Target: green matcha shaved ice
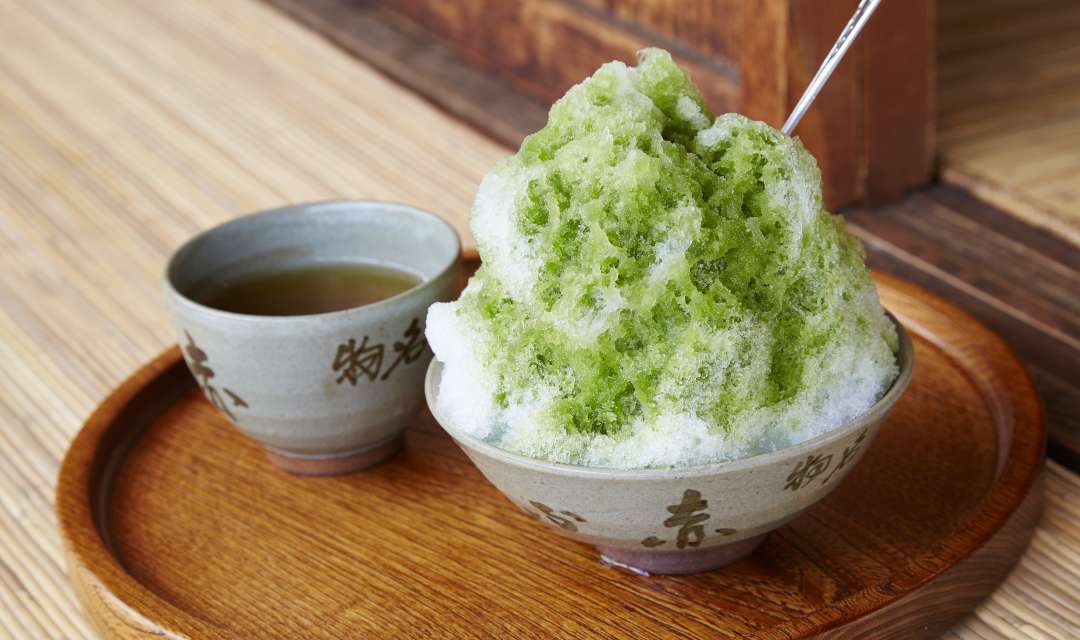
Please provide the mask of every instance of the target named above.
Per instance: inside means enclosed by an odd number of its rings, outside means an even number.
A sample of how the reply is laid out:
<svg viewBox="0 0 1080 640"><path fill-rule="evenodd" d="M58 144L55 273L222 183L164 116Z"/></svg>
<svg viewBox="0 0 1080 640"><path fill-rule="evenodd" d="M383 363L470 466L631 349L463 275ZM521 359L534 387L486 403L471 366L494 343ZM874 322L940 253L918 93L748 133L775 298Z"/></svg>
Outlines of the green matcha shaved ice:
<svg viewBox="0 0 1080 640"><path fill-rule="evenodd" d="M590 466L625 468L687 466L722 461L773 450L819 435L866 411L885 392L896 375L897 334L881 307L858 241L844 230L842 220L822 209L819 168L801 144L769 126L732 113L713 118L693 84L664 50L645 50L636 69L612 61L553 105L546 127L525 139L518 153L499 163L480 185L470 224L484 263L458 301L432 306L427 321L428 342L445 366L438 393L439 411L458 428L508 450L539 459Z"/></svg>

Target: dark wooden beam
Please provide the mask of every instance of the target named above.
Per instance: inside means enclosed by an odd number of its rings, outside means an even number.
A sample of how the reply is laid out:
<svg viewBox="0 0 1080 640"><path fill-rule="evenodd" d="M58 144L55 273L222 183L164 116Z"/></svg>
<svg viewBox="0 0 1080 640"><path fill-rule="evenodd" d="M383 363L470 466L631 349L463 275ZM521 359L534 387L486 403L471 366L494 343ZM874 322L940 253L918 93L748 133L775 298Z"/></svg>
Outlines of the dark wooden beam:
<svg viewBox="0 0 1080 640"><path fill-rule="evenodd" d="M715 112L737 111L779 127L851 15L857 0L762 0L752 3L722 0L267 0L445 109L511 146L544 123L542 109L606 61L618 59L632 64L639 49L652 45L666 48L686 68ZM860 201L881 202L929 180L933 148L932 0L913 0L882 8L837 71L797 131L823 168L825 202L832 208Z"/></svg>
<svg viewBox="0 0 1080 640"><path fill-rule="evenodd" d="M371 3L348 0L266 0L397 82L411 89L439 108L470 124L493 139L510 147L517 147L525 135L542 127L546 123L548 105L546 101L522 92L509 90L506 83L468 64L455 49L447 46L409 21Z"/></svg>
<svg viewBox="0 0 1080 640"><path fill-rule="evenodd" d="M1080 335L1080 253L1060 238L1026 224L954 187L937 186L914 194L898 204L878 209L857 209L846 212L850 229L864 241L870 266L912 281L960 306L1001 335L1028 368L1045 405L1051 455L1074 469L1080 469Z"/></svg>

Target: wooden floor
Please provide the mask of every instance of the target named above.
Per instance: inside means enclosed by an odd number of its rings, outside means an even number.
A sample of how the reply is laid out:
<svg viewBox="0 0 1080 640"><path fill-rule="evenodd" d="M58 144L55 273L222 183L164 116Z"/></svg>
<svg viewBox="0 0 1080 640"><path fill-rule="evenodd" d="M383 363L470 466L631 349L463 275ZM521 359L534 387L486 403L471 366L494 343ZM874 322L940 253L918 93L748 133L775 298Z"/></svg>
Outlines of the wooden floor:
<svg viewBox="0 0 1080 640"><path fill-rule="evenodd" d="M1080 246L1080 3L1076 0L938 0L938 110L942 179L965 188L1032 224L1043 227Z"/></svg>

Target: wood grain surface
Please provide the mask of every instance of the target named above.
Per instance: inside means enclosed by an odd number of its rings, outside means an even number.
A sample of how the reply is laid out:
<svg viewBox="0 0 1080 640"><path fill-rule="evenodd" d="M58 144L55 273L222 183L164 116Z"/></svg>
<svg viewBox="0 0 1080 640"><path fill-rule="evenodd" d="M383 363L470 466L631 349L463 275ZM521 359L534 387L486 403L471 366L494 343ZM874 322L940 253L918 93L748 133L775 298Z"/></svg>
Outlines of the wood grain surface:
<svg viewBox="0 0 1080 640"><path fill-rule="evenodd" d="M489 484L425 411L414 423L399 456L368 472L335 478L298 478L273 469L258 446L240 435L198 393L175 348L126 381L91 417L73 444L61 470L57 507L77 590L95 625L108 636L136 639L162 635L198 638L306 637L337 638L353 635L488 637L500 636L709 637L792 639L818 636L883 639L942 632L991 593L1025 549L1042 509L1042 490L1033 486L1041 471L1044 437L1040 408L1025 371L996 337L954 307L899 281L879 277L882 300L911 331L917 352L915 373L910 387L859 466L833 494L769 538L750 558L720 571L691 576L647 578L599 564L594 549L560 538L522 513Z"/></svg>
<svg viewBox="0 0 1080 640"><path fill-rule="evenodd" d="M563 0L460 0L450 3L439 0L394 0L387 2L369 2L406 17L435 37L450 44L465 59L477 67L549 102L554 101L603 63L617 58L633 63L637 51L648 46L662 46L669 49L678 62L694 76L704 97L719 110L731 110L737 108L740 92L739 70L733 59L717 52L707 53L684 43L681 38L652 31L649 22L630 19L614 20L605 7L598 7L595 2L567 2ZM713 40L724 40L742 27L729 11L685 7L682 12L692 11L701 14L696 22ZM675 3L670 0L654 0L636 4L652 5L650 14L674 13ZM619 5L623 11L633 11L632 3L615 0L610 5ZM668 23L668 32L674 35L683 31ZM737 8L739 3L723 0L728 9ZM684 4L702 5L707 4L693 0ZM725 17L723 26L716 24Z"/></svg>
<svg viewBox="0 0 1080 640"><path fill-rule="evenodd" d="M399 199L426 206L462 224L477 181L503 151L260 2L237 0L226 3L131 3L123 1L26 3L1 0L0 35L7 46L0 47L0 261L0 524L0 638L87 638L95 636L76 603L65 572L61 543L52 507L59 461L82 422L108 392L173 339L160 294L160 272L168 253L191 234L246 211L296 201L345 196ZM1078 625L1076 584L1080 579L1080 480L1052 463L1046 476L1047 508L1024 558L1008 579L975 613L947 634L952 639L1057 638Z"/></svg>
<svg viewBox="0 0 1080 640"><path fill-rule="evenodd" d="M267 0L444 108L512 146L545 121L546 105L605 62L616 59L633 64L636 51L648 45L666 48L686 68L715 112L737 111L780 127L853 12L857 0L762 0L752 3L721 0ZM796 131L822 166L825 202L834 209L858 201L876 203L890 200L930 180L934 148L933 77L933 0L885 3L837 70Z"/></svg>
<svg viewBox="0 0 1080 640"><path fill-rule="evenodd" d="M1080 4L1074 0L1044 0L1036 3L1013 0L943 0L938 3L939 123L943 178L950 183L961 185L1029 222L1044 227L1080 247L1080 107Z"/></svg>

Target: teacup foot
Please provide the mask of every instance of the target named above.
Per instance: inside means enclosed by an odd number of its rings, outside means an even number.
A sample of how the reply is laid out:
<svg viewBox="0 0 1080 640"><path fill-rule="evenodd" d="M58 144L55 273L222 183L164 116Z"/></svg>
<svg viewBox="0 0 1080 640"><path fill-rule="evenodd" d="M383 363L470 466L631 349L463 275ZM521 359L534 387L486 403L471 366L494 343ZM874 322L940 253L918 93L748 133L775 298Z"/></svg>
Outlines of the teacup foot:
<svg viewBox="0 0 1080 640"><path fill-rule="evenodd" d="M268 459L275 466L292 474L307 476L328 476L345 474L369 468L387 460L398 452L401 442L399 437L385 443L363 451L330 456L293 456L269 449L265 450Z"/></svg>
<svg viewBox="0 0 1080 640"><path fill-rule="evenodd" d="M733 563L749 555L763 542L767 534L763 534L727 544L697 549L673 551L638 550L604 547L596 547L601 554L601 560L605 563L645 575L657 574L664 575L690 574L717 569Z"/></svg>

